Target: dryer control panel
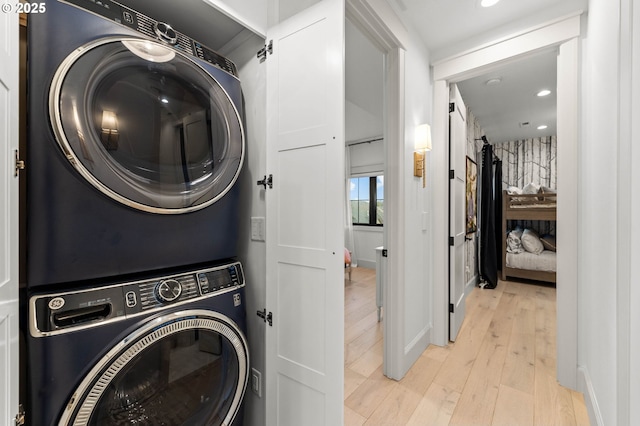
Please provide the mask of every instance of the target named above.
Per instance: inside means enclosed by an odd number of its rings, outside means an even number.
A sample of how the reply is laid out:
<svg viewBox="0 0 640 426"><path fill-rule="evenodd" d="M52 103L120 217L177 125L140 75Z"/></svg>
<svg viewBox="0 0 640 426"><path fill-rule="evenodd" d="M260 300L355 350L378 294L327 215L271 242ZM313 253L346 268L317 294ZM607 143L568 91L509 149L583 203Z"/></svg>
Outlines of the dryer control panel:
<svg viewBox="0 0 640 426"><path fill-rule="evenodd" d="M106 286L52 294L31 296L29 305L31 334L35 337L56 334L90 326L110 320L114 320L199 300L218 295L245 285L241 262L235 262L230 264L221 265L184 273Z"/></svg>
<svg viewBox="0 0 640 426"><path fill-rule="evenodd" d="M112 0L63 0L65 2L98 15L134 30L152 39L158 40L184 53L194 56L211 64L238 78L237 68L233 62L171 27L169 23L157 21L141 13Z"/></svg>

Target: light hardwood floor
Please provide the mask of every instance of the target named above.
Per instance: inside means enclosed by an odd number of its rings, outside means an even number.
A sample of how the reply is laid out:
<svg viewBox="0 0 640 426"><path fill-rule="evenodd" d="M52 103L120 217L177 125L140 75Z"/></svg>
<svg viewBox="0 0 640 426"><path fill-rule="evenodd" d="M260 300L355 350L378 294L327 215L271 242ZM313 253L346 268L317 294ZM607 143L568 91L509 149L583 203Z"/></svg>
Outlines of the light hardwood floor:
<svg viewBox="0 0 640 426"><path fill-rule="evenodd" d="M582 394L560 386L555 379L556 361L556 289L549 286L502 281L495 290L474 289L467 299L467 314L456 342L446 347L429 346L401 381L388 380L382 373L382 323L378 323L375 302L375 270L354 267L351 281L345 280L345 425L509 425L590 425Z"/></svg>

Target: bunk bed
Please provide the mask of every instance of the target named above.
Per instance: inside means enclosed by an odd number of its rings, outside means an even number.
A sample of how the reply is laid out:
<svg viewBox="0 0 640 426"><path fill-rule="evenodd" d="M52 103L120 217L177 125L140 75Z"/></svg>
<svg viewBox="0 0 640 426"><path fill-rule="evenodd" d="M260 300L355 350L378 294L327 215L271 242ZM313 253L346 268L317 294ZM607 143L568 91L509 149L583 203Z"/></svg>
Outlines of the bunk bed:
<svg viewBox="0 0 640 426"><path fill-rule="evenodd" d="M507 251L508 237L511 230L508 229L509 221L556 221L556 215L557 193L539 193L533 194L515 193L505 190L503 194L502 219L502 280L513 277L556 283L556 252L546 249L536 254L523 250L520 254Z"/></svg>

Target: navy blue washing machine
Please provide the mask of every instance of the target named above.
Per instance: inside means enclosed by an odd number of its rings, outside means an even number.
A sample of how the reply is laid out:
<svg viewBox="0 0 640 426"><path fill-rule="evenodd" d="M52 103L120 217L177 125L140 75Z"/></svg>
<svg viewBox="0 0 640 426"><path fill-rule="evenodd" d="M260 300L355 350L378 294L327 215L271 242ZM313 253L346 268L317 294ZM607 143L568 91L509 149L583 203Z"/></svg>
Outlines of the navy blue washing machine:
<svg viewBox="0 0 640 426"><path fill-rule="evenodd" d="M36 288L101 279L234 258L237 254L238 216L238 188L235 184L242 166L245 151L241 86L235 64L168 25L110 0L46 0L46 12L28 17L28 137L26 159L26 287Z"/></svg>
<svg viewBox="0 0 640 426"><path fill-rule="evenodd" d="M90 288L32 295L29 300L28 336L27 341L29 363L26 414L29 424L41 426L56 425L194 425L242 425L242 403L248 381L249 357L245 333L244 277L240 263L234 262L165 276Z"/></svg>

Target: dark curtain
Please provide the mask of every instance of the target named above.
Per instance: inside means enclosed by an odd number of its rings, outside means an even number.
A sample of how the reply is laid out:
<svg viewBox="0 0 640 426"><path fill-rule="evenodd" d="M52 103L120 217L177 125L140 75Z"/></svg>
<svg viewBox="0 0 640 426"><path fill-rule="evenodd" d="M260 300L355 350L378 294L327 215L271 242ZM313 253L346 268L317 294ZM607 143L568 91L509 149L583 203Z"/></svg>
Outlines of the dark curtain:
<svg viewBox="0 0 640 426"><path fill-rule="evenodd" d="M503 256L502 255L502 215L503 211L502 202L502 161L495 159L494 162L494 189L495 201L494 205L495 219L495 237L497 261L496 265L498 270L502 269Z"/></svg>
<svg viewBox="0 0 640 426"><path fill-rule="evenodd" d="M495 288L497 285L497 269L498 260L496 240L496 211L495 206L496 201L494 195L493 151L491 145L485 144L482 151L481 204L480 243L480 269L481 281L484 282L484 288Z"/></svg>

